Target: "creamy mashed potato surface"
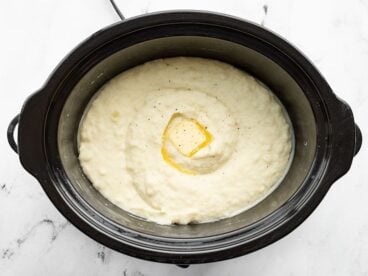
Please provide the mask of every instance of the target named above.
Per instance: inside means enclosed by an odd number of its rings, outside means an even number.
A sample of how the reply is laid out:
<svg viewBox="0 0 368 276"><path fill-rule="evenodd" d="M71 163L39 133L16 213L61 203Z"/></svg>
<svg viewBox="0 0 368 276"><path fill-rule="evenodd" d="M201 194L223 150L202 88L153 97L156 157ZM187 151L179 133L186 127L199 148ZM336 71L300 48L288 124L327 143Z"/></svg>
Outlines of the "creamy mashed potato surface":
<svg viewBox="0 0 368 276"><path fill-rule="evenodd" d="M232 216L252 206L272 191L285 173L291 157L292 141L290 126L281 106L270 91L258 81L244 72L228 64L213 60L198 58L178 57L152 61L126 71L111 80L101 88L87 110L80 127L79 159L84 172L96 188L110 201L130 213L161 224L177 223L181 224L206 222Z"/></svg>

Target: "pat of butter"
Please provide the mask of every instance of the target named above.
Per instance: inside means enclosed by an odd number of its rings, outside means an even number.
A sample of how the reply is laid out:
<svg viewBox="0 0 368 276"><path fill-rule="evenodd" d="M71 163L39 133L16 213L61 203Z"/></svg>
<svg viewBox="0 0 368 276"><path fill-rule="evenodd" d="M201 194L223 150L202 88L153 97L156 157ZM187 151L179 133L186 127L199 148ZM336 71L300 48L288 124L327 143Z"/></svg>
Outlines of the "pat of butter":
<svg viewBox="0 0 368 276"><path fill-rule="evenodd" d="M166 130L166 136L180 153L188 157L192 157L194 155L200 150L208 145L212 140L212 136L207 130L207 129L194 119L189 118L185 117L181 114L175 113L170 120Z"/></svg>

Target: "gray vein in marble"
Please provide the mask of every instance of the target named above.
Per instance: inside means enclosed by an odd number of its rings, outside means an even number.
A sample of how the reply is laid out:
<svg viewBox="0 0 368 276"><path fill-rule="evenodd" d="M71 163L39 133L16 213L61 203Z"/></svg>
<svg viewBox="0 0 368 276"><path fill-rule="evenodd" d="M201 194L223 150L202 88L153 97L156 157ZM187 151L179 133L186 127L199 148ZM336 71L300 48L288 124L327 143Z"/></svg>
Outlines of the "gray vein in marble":
<svg viewBox="0 0 368 276"><path fill-rule="evenodd" d="M105 252L105 248L106 250L105 246L102 246L100 251L97 252L97 258L101 260L102 263L105 263L106 254Z"/></svg>
<svg viewBox="0 0 368 276"><path fill-rule="evenodd" d="M10 194L12 187L10 187L5 183L4 183L0 185L0 191L6 194Z"/></svg>
<svg viewBox="0 0 368 276"><path fill-rule="evenodd" d="M4 250L3 249L2 258L3 259L9 259L14 255L14 251L9 248Z"/></svg>
<svg viewBox="0 0 368 276"><path fill-rule="evenodd" d="M98 244L99 250L97 252L97 257L101 262L103 264L107 264L109 262L110 258L110 257L112 250L104 246L99 244L99 246Z"/></svg>
<svg viewBox="0 0 368 276"><path fill-rule="evenodd" d="M263 8L264 16L261 22L262 27L263 26L265 25L265 21L268 13L268 5L266 4L264 4L262 8Z"/></svg>
<svg viewBox="0 0 368 276"><path fill-rule="evenodd" d="M141 12L144 14L146 14L150 12L150 1L148 1L145 7L141 9Z"/></svg>
<svg viewBox="0 0 368 276"><path fill-rule="evenodd" d="M135 271L130 275L135 276L145 276L143 273L137 270Z"/></svg>
<svg viewBox="0 0 368 276"><path fill-rule="evenodd" d="M134 271L130 273L129 274L128 269L124 269L122 275L125 276L144 276L146 275L138 270L134 270Z"/></svg>
<svg viewBox="0 0 368 276"><path fill-rule="evenodd" d="M105 252L101 251L97 253L97 257L102 260L101 261L103 264L105 261Z"/></svg>
<svg viewBox="0 0 368 276"><path fill-rule="evenodd" d="M62 231L69 225L68 221L63 222L58 225L55 224L55 222L49 219L43 219L34 225L21 237L15 240L16 244L15 246L10 246L7 248L3 249L2 258L3 259L9 259L15 254L16 250L20 250L22 246L34 233L41 225L47 225L51 227L51 233L50 244L54 242Z"/></svg>

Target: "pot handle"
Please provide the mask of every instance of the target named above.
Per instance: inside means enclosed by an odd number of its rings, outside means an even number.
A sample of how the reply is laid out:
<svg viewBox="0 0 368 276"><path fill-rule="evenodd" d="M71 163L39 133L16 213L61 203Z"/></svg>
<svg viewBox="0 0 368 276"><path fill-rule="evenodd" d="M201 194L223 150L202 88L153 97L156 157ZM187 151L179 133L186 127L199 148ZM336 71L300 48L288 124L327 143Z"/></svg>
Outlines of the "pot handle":
<svg viewBox="0 0 368 276"><path fill-rule="evenodd" d="M16 142L15 143L14 135L14 131L19 122L19 118L20 116L18 113L11 121L9 124L7 131L7 138L10 146L14 151L14 152L18 153L18 146Z"/></svg>
<svg viewBox="0 0 368 276"><path fill-rule="evenodd" d="M362 134L360 128L355 123L355 142L354 155L356 155L359 151L361 147L362 143Z"/></svg>
<svg viewBox="0 0 368 276"><path fill-rule="evenodd" d="M343 175L350 169L354 156L359 152L362 142L362 134L360 129L355 122L351 108L346 102L338 98L334 104L331 104L332 107L330 111L333 116L331 116L331 140L332 142L330 147L329 168L325 177L330 180L327 182L333 183Z"/></svg>

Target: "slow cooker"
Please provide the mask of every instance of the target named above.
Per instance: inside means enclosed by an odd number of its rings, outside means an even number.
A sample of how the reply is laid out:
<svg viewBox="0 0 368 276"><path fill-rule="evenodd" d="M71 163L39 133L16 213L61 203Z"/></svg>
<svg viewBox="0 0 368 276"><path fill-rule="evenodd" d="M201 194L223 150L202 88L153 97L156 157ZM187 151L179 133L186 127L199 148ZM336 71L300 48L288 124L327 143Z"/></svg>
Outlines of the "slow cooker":
<svg viewBox="0 0 368 276"><path fill-rule="evenodd" d="M303 222L319 204L333 183L349 170L354 156L359 151L362 140L361 133L354 120L350 106L335 95L324 78L306 57L288 42L262 27L240 19L216 13L191 11L172 11L149 14L129 19L100 30L78 45L56 68L42 88L27 99L20 113L10 124L8 130L8 140L13 149L18 152L22 166L37 179L56 208L74 225L93 239L117 251L146 260L184 265L224 260L245 254L261 248L283 237ZM136 217L115 206L99 194L84 175L78 161L77 137L80 120L89 101L102 85L121 72L135 66L154 59L175 56L189 56L209 58L226 62L246 71L268 85L285 107L289 115L295 133L295 155L289 170L281 185L268 197L252 208L236 216L211 223L184 225L159 225ZM18 124L18 137L14 139L13 132Z"/></svg>

